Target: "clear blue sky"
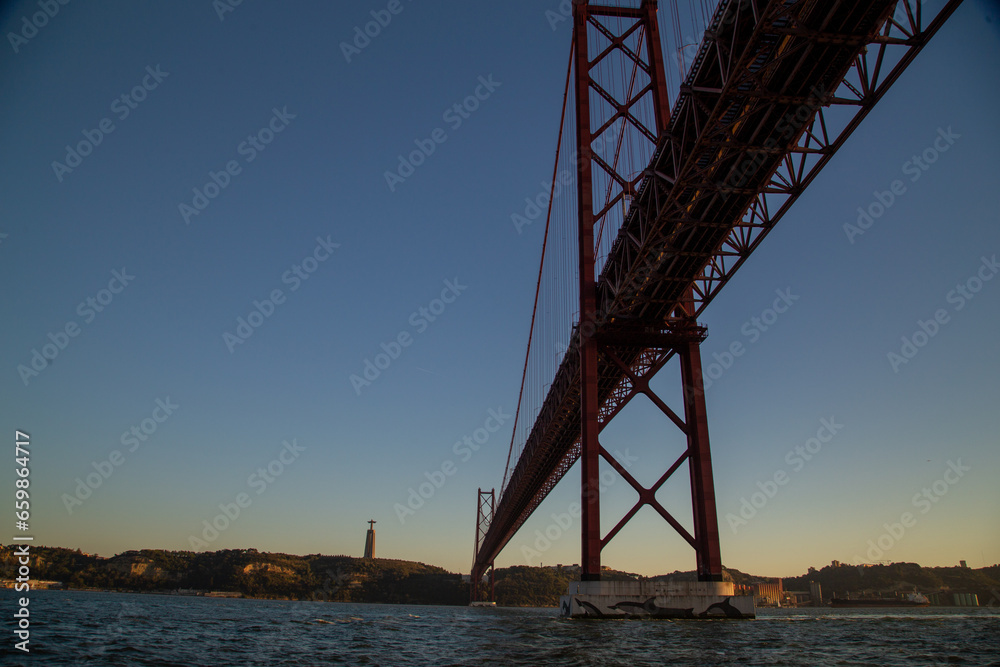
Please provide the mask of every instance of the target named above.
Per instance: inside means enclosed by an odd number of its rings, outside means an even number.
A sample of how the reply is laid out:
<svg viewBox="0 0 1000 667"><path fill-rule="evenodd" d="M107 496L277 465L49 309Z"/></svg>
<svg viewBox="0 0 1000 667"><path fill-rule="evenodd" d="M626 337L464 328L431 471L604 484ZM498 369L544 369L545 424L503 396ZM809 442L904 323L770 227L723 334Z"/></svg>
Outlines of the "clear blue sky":
<svg viewBox="0 0 1000 667"><path fill-rule="evenodd" d="M40 11L35 2L6 3L0 11L0 88L0 285L0 430L11 443L15 428L31 432L32 529L37 541L106 555L137 548L187 549L228 502L246 505L207 547L361 555L368 518L378 519L377 554L469 571L477 487L499 487L512 423L507 421L475 452L452 446L515 408L542 231L540 224L516 234L510 218L550 175L570 36L569 23L548 23L559 2L457 3L408 2L365 48L346 55L340 45L389 3L243 3L220 18L211 1L69 3L37 31L24 30L23 18ZM997 110L1000 93L1000 3L968 0L707 311L706 363L738 340L747 350L707 391L724 562L745 571L777 576L860 555L908 510L915 519L878 559L981 566L999 562L1000 278L989 282L959 310L947 294L1000 252ZM605 564L647 574L693 569L693 554L647 509L604 551ZM606 432L611 445L637 456L640 481L651 482L676 455L674 436L662 418L637 403ZM537 558L523 552L579 494L575 468L503 553L497 564L579 562L578 528L571 527ZM849 241L843 227L897 178L908 188L864 234ZM886 357L941 308L949 321L896 373ZM401 522L393 508L449 461L455 465L425 505ZM940 128L960 136L915 183L903 172L906 161L934 144ZM779 470L789 479L744 526L726 520ZM800 299L755 341L745 326L787 288ZM808 462L785 457L831 418L844 427ZM402 333L407 344L369 386L350 380ZM428 139L435 151L391 191L384 174ZM967 470L930 506L912 499L960 460ZM620 480L607 492L605 526L611 527L631 496ZM80 503L66 503L98 468L111 473ZM444 112L478 90L483 100L466 118ZM662 493L688 522L685 483ZM261 324L243 342L236 337L239 317ZM13 453L8 453L0 482L13 493ZM281 289L269 318L250 314ZM31 375L33 349L55 359ZM669 368L658 381L668 399L675 388ZM84 157L66 156L82 141Z"/></svg>

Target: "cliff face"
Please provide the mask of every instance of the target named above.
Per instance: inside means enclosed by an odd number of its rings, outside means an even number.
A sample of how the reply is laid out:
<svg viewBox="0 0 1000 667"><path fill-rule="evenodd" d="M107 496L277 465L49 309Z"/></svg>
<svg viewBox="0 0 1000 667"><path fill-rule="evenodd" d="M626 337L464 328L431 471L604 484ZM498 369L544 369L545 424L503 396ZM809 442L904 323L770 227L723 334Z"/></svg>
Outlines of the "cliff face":
<svg viewBox="0 0 1000 667"><path fill-rule="evenodd" d="M105 566L109 571L127 579L140 579L165 583L178 582L182 579L182 573L165 569L156 565L152 559L139 556L127 556L108 559Z"/></svg>
<svg viewBox="0 0 1000 667"><path fill-rule="evenodd" d="M251 574L255 572L272 573L288 575L293 575L294 571L290 568L284 567L270 563L262 562L254 562L245 566L242 571L245 574Z"/></svg>
<svg viewBox="0 0 1000 667"><path fill-rule="evenodd" d="M435 567L413 562L383 559L365 560L341 556L300 556L260 553L255 550L233 550L201 553L152 550L130 551L107 559L62 548L35 547L32 551L32 578L61 581L69 588L95 588L138 591L163 591L190 590L232 592L252 597L312 600L429 604L467 604L469 586L463 583L460 576ZM0 578L12 578L17 568L12 547L0 548Z"/></svg>

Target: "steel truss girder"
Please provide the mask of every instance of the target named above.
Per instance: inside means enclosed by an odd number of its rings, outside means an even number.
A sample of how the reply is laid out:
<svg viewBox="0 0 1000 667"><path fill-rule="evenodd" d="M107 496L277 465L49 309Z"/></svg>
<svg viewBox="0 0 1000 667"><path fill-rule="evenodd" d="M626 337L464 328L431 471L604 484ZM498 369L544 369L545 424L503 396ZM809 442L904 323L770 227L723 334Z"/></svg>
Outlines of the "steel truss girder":
<svg viewBox="0 0 1000 667"><path fill-rule="evenodd" d="M881 7L879 29L853 40L843 39L845 34L797 27L811 2L761 8L762 3L754 3L757 30L765 27L786 42L784 56L741 76L742 63L732 59L722 31L707 35L696 61L707 63L724 85L713 87L697 86L694 68L676 103L670 133L650 167L628 217L635 222L624 226L615 246L601 277L601 296L629 313L629 306L671 302L675 297L660 299L638 297L627 288L630 274L642 261L654 252L674 252L672 265L659 273L679 276L678 288L691 277L689 262L678 261L693 235L691 225L703 229L713 222L695 222L694 209L729 209L739 200L742 213L694 275L696 311L699 315L838 150L962 0L952 0L925 26L919 0L872 3L873 8ZM861 43L860 53L852 58L834 83L822 89L814 84L808 94L786 95L767 87L766 73L791 54L809 50L809 40L845 47ZM756 131L742 140L733 128L757 122L758 127L776 118L787 140L777 141ZM724 105L730 116L717 112L712 118L702 110L717 104L724 88L744 103ZM833 109L854 111L849 118L830 119Z"/></svg>

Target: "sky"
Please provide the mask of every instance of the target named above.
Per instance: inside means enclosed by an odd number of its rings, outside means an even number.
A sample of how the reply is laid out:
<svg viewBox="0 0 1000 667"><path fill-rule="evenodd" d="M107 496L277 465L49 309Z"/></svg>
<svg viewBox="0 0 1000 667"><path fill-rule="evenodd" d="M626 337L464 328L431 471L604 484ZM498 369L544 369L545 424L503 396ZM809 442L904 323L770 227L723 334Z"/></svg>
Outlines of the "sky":
<svg viewBox="0 0 1000 667"><path fill-rule="evenodd" d="M376 554L470 571L478 489L499 488L511 435L542 238L541 224L518 231L510 219L551 175L571 29L556 1L291 3L71 2L32 30L36 1L0 4L0 258L0 430L9 443L0 484L14 494L16 430L30 434L30 533L36 542L109 556L129 549L253 549L296 554L362 554L368 519L377 520ZM831 562L999 563L1000 302L997 161L999 152L1000 2L966 1L704 314L707 401L724 565L766 576L796 575ZM500 555L496 565L579 563L579 524L566 516L580 492L576 465ZM693 552L647 507L603 551L604 565L649 575L694 568ZM607 428L601 442L632 457L639 480L650 484L678 456L680 441L663 416L637 401ZM630 507L634 493L611 475L602 506L605 531ZM904 188L862 234L844 230L898 181ZM690 526L687 481L679 478L658 495ZM679 383L670 365L653 382L670 402ZM912 158L931 148L937 160L915 173ZM381 17L383 26L365 42L355 30ZM425 153L412 170L399 160L417 149ZM724 353L737 341L745 352L729 362ZM11 516L2 543L18 533ZM784 313L768 313L783 293Z"/></svg>

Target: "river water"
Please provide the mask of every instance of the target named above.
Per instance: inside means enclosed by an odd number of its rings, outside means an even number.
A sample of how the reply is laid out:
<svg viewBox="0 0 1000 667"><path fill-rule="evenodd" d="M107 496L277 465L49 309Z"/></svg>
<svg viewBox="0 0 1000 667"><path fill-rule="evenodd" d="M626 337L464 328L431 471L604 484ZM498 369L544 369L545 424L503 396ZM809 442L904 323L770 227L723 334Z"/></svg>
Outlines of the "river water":
<svg viewBox="0 0 1000 667"><path fill-rule="evenodd" d="M800 665L804 666L849 665L898 666L947 665L1000 665L1000 608L931 608L899 610L809 609L763 609L755 621L572 621L559 618L555 609L508 609L267 601L82 592L39 591L31 593L30 655L14 649L12 614L16 608L14 591L4 590L0 596L4 630L0 653L1 665L523 665Z"/></svg>

